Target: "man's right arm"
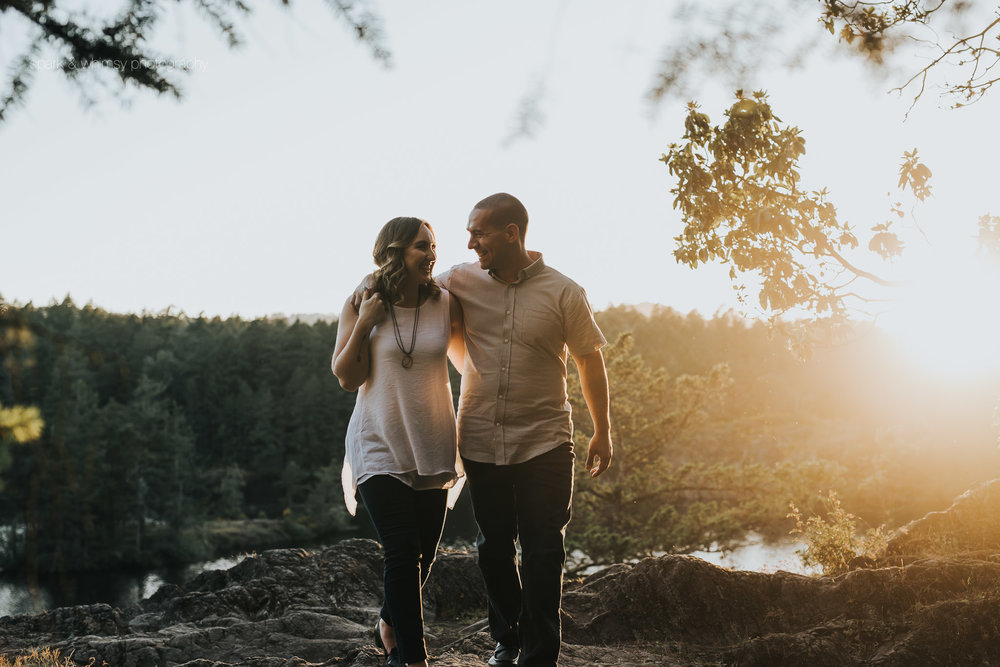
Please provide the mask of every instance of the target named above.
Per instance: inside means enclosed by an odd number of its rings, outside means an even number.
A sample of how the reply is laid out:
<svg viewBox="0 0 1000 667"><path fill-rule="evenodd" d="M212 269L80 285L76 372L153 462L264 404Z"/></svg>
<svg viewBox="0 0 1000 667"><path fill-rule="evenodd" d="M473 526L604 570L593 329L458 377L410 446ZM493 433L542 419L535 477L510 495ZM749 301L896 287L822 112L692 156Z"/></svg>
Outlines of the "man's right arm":
<svg viewBox="0 0 1000 667"><path fill-rule="evenodd" d="M592 477L597 477L609 468L611 463L613 451L610 428L610 404L607 374L602 352L598 349L590 353L572 357L578 366L582 391L594 425L594 434L590 441L586 465Z"/></svg>
<svg viewBox="0 0 1000 667"><path fill-rule="evenodd" d="M361 305L364 299L366 290L371 292L374 288L374 279L372 274L368 274L356 288L349 299L348 302L356 314L360 311Z"/></svg>

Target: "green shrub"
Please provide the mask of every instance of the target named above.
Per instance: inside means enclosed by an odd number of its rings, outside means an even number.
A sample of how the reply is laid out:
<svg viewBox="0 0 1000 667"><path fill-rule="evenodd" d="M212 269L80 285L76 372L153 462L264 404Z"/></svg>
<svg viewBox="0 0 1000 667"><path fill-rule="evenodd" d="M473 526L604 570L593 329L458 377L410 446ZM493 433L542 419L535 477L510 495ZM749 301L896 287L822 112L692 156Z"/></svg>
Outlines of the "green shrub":
<svg viewBox="0 0 1000 667"><path fill-rule="evenodd" d="M885 547L887 536L884 525L868 529L862 537L858 535L857 525L858 517L844 510L836 493L831 490L827 497L821 499L826 510L826 518L814 515L805 520L795 503L790 503L791 512L788 516L795 520L796 526L790 533L800 535L806 544L805 548L796 552L807 567L819 566L824 574L832 575L848 571L852 560L859 556L873 558Z"/></svg>

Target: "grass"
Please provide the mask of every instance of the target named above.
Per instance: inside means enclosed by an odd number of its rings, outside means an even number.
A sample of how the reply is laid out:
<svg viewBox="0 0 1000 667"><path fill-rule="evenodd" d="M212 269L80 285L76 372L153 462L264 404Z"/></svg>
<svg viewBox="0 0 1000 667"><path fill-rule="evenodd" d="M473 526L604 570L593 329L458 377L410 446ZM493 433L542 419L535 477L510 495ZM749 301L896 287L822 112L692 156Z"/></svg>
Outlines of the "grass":
<svg viewBox="0 0 1000 667"><path fill-rule="evenodd" d="M14 657L13 660L5 656L0 656L0 667L75 667L76 663L73 662L70 657L63 657L58 649L46 648L39 649L35 648L28 652ZM92 659L91 664L94 664Z"/></svg>

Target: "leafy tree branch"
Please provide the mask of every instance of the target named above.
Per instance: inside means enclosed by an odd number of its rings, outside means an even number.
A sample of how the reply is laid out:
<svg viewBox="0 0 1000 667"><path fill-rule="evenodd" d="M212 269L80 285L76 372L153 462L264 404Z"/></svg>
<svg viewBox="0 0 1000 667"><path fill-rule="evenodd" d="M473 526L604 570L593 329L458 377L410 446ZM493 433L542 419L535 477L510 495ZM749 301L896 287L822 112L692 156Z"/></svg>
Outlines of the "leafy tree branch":
<svg viewBox="0 0 1000 667"><path fill-rule="evenodd" d="M973 3L962 0L882 0L866 1L820 0L818 17L814 5L792 1L749 4L734 0L724 3L680 3L673 16L691 29L667 48L649 94L655 101L667 95L686 95L697 75L724 76L735 86L779 63L794 67L816 48L813 35L804 30L810 13L837 42L879 68L887 65L892 58L930 55L927 64L916 69L894 92L915 88L914 104L924 95L931 80L941 81L940 95L953 100L955 108L980 100L1000 79L998 68L1000 61L1000 4L986 12L987 3ZM771 46L779 42L792 45L790 53L782 55Z"/></svg>
<svg viewBox="0 0 1000 667"><path fill-rule="evenodd" d="M675 261L694 267L716 260L730 267L730 277L745 304L749 298L746 273L758 278L757 304L772 319L793 311L839 320L878 297L850 288L858 278L880 287L897 287L900 283L862 266L850 254L860 244L852 226L840 218L826 190L806 191L800 185L799 159L805 154L805 141L798 128L784 124L773 112L763 91L747 97L737 90L737 100L725 113L726 121L717 127L691 102L682 143L673 143L661 158L675 179L673 207L679 210L684 227L674 251ZM868 249L885 261L901 254L904 244L896 233L895 222L905 216L898 202L887 220L874 225ZM904 154L897 186L921 201L931 194L930 172L914 150Z"/></svg>
<svg viewBox="0 0 1000 667"><path fill-rule="evenodd" d="M89 9L67 8L64 0L0 0L0 19L18 18L23 26L28 43L23 52L12 59L8 81L0 90L0 123L6 120L11 109L23 103L36 75L39 57L50 51L58 61L58 69L68 81L77 84L85 102L92 102L91 95L84 88L83 83L107 85L100 75L109 74L116 77L121 90L128 86L180 98L182 94L181 76L189 72L191 68L175 56L156 52L149 45L167 6L187 2L209 21L232 48L244 42L237 28L238 18L252 14L252 0L179 0L176 4L163 0L127 0L120 12L96 18ZM381 20L365 0L327 0L327 4L336 16L345 22L358 40L368 46L374 59L384 64L390 63L391 55L385 44ZM283 6L291 6L291 0L279 0Z"/></svg>

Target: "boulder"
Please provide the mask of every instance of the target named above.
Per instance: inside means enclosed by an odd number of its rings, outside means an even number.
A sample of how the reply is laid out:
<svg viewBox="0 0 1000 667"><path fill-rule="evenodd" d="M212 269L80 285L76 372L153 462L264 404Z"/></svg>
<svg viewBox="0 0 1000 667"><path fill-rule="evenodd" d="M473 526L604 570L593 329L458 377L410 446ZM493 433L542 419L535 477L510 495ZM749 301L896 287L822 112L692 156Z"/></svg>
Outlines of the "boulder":
<svg viewBox="0 0 1000 667"><path fill-rule="evenodd" d="M971 507L989 508L996 488L988 484L949 509L952 519L928 518L901 534L896 553L909 553L908 559L885 567L887 560L835 577L809 577L786 572L766 573L730 571L688 556L666 556L617 565L567 585L564 596L562 665L715 665L768 666L996 664L1000 661L1000 564L980 555L1000 551L1000 545L974 517ZM55 647L80 664L107 664L113 667L298 667L313 666L374 667L385 663L370 638L381 602L382 549L370 540L351 539L315 553L296 548L270 550L248 558L228 570L207 572L182 586L167 585L135 607L121 610L105 605L88 605L0 619L0 655L11 658L36 645ZM485 597L474 554L442 551L425 588L424 605L428 645L437 667L483 664L494 646L485 625ZM954 540L932 540L931 525L951 529ZM973 547L942 556L940 544L961 544ZM916 547L929 543L938 551L931 557Z"/></svg>
<svg viewBox="0 0 1000 667"><path fill-rule="evenodd" d="M962 554L993 560L1000 560L1000 523L997 518L1000 514L1000 479L986 482L962 494L944 511L932 512L900 528L893 534L879 560L899 564L923 557Z"/></svg>

